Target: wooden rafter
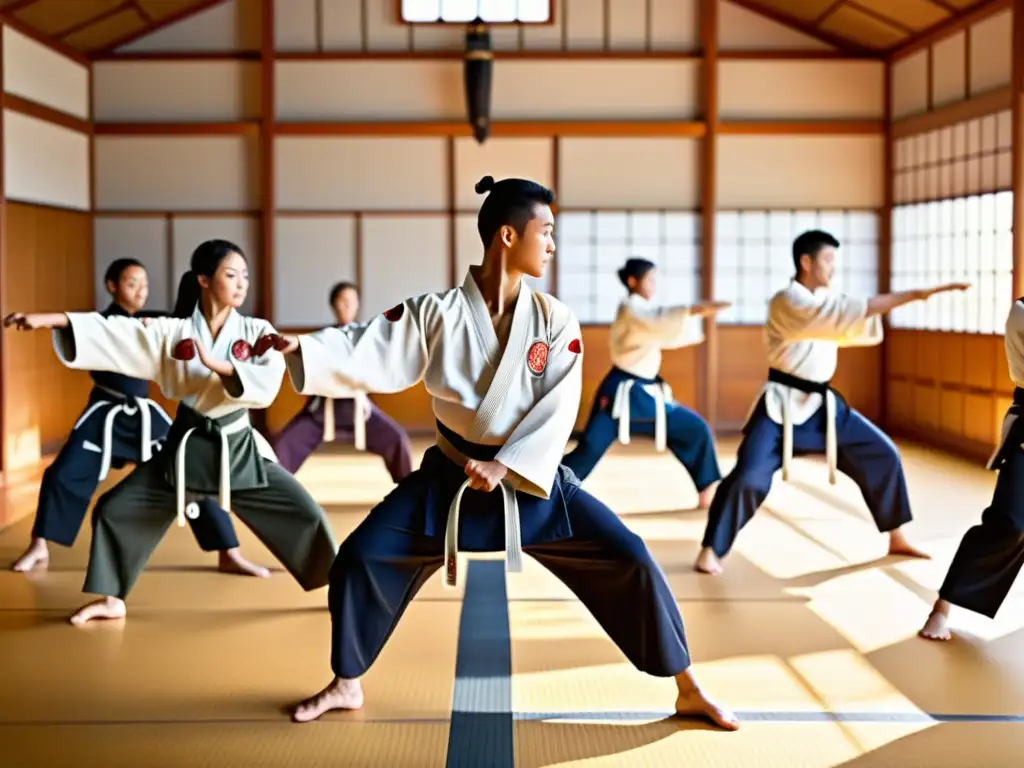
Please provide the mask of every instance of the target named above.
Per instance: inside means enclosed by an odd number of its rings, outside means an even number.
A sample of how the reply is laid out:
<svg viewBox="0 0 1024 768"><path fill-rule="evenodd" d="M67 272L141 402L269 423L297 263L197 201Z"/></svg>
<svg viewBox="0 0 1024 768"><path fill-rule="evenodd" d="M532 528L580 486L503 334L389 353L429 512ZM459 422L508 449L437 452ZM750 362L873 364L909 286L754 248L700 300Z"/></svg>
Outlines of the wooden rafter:
<svg viewBox="0 0 1024 768"><path fill-rule="evenodd" d="M56 33L56 37L61 41L65 41L71 36L95 24L117 15L127 10L134 10L139 11L137 5L131 0L125 0L125 1L100 13L95 16L84 19Z"/></svg>
<svg viewBox="0 0 1024 768"><path fill-rule="evenodd" d="M152 20L136 31L110 42L97 53L109 53L136 40L154 33L158 30L210 9L225 2L227 0L204 0L194 5L185 7L179 11L156 20Z"/></svg>
<svg viewBox="0 0 1024 768"><path fill-rule="evenodd" d="M888 52L890 60L894 61L904 57L924 48L935 42L994 14L1013 6L1013 0L983 0L983 2L962 10L944 21L912 36L893 48Z"/></svg>
<svg viewBox="0 0 1024 768"><path fill-rule="evenodd" d="M871 49L806 22L770 7L751 0L728 0L733 4L796 31L843 51L854 54L868 54L873 53Z"/></svg>

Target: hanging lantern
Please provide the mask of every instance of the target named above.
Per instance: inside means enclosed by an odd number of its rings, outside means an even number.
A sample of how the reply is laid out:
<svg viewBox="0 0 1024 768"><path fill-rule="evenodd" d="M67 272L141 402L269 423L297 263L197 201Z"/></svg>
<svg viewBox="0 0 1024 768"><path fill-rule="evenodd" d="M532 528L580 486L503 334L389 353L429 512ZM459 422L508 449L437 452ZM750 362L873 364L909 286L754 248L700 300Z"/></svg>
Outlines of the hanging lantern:
<svg viewBox="0 0 1024 768"><path fill-rule="evenodd" d="M490 123L490 108L492 81L493 57L488 26L478 17L467 28L464 68L465 89L468 115L474 136L481 145L489 135Z"/></svg>

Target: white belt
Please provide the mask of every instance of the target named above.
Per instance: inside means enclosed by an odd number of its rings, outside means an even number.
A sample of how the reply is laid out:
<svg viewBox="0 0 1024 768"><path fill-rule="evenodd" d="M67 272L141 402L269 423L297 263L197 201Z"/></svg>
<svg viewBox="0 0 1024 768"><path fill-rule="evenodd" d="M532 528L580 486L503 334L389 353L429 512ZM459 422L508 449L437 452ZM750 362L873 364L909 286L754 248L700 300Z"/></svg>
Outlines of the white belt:
<svg viewBox="0 0 1024 768"><path fill-rule="evenodd" d="M515 491L507 481L503 480L496 490L502 493L506 543L505 554L506 572L522 572L522 545L519 509ZM469 487L468 479L461 485L450 506L447 518L444 552L445 560L444 585L448 588L455 588L457 583L459 513L463 494ZM437 445L449 459L463 466L469 459L450 444L442 435L437 434Z"/></svg>
<svg viewBox="0 0 1024 768"><path fill-rule="evenodd" d="M366 406L365 396L358 395L353 397L354 403L353 429L354 435L354 447L360 451L366 451L366 422L369 417L369 410ZM333 442L336 437L334 398L323 397L322 401L324 410L324 419L323 442Z"/></svg>
<svg viewBox="0 0 1024 768"><path fill-rule="evenodd" d="M664 451L667 446L667 426L666 403L671 401L671 390L666 382L644 385L643 389L655 399L655 445L656 451ZM634 379L627 379L620 382L617 388L612 408L612 418L618 420L618 436L621 444L626 445L630 443L630 407L629 403L630 393L635 381Z"/></svg>
<svg viewBox="0 0 1024 768"><path fill-rule="evenodd" d="M133 397L137 405L129 405L128 395L97 385L95 387L122 400L116 406L112 401L102 400L95 402L77 421L72 430L77 429L97 410L107 405L112 405L104 420L101 448L101 463L98 479L101 483L108 476L111 466L114 422L118 414L123 413L130 416L140 410L140 459L143 464L152 458L153 445L150 406L160 407L148 398Z"/></svg>
<svg viewBox="0 0 1024 768"><path fill-rule="evenodd" d="M836 405L834 393L829 388L824 395L826 411L826 457L830 484L836 485L837 458ZM793 457L793 425L790 410L790 399L794 389L783 385L777 385L784 388L782 400L782 428L783 432L782 473L783 481L788 481Z"/></svg>
<svg viewBox="0 0 1024 768"><path fill-rule="evenodd" d="M219 427L221 447L219 482L219 503L222 509L229 512L231 500L230 471L231 467L228 435L240 432L251 427L247 410L235 420ZM186 517L193 520L199 516L199 506L195 501L186 505L186 477L185 464L187 439L197 428L193 427L186 431L177 447L176 464L177 521L179 526L184 526Z"/></svg>

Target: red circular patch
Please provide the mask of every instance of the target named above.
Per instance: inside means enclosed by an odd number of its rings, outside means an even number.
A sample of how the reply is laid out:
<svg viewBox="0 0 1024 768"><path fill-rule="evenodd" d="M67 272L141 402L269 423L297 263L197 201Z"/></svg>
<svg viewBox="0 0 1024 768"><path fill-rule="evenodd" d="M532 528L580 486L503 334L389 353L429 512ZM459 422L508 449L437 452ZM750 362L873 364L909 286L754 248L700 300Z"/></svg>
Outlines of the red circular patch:
<svg viewBox="0 0 1024 768"><path fill-rule="evenodd" d="M244 362L250 358L252 354L252 347L246 340L237 340L232 346L231 350L234 357L239 360Z"/></svg>
<svg viewBox="0 0 1024 768"><path fill-rule="evenodd" d="M527 358L527 364L530 371L536 375L540 375L545 371L549 350L548 345L541 341L537 341L530 347Z"/></svg>
<svg viewBox="0 0 1024 768"><path fill-rule="evenodd" d="M197 351L195 341L191 339L184 339L175 345L172 354L173 358L180 361L188 361L193 359L196 355Z"/></svg>
<svg viewBox="0 0 1024 768"><path fill-rule="evenodd" d="M580 339L574 339L569 343L568 348L569 351L575 354L582 354L582 345Z"/></svg>
<svg viewBox="0 0 1024 768"><path fill-rule="evenodd" d="M396 322L404 315L404 304L400 304L385 312L384 315L387 320L391 322Z"/></svg>

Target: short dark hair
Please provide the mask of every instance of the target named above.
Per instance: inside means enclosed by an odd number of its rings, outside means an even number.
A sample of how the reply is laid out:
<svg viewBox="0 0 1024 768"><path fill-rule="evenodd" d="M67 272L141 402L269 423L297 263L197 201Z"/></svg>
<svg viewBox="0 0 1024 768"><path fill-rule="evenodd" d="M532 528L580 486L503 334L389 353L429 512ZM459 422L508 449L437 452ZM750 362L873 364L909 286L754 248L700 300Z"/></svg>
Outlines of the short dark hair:
<svg viewBox="0 0 1024 768"><path fill-rule="evenodd" d="M799 275L801 257L806 254L813 259L817 257L821 250L826 247L838 248L841 244L834 236L827 232L820 230L810 230L799 235L793 242L792 253L795 271Z"/></svg>
<svg viewBox="0 0 1024 768"><path fill-rule="evenodd" d="M109 283L113 283L116 288L124 272L128 269L134 267L145 269L144 265L136 259L132 258L120 258L113 261L108 267L105 273L104 282L105 287Z"/></svg>
<svg viewBox="0 0 1024 768"><path fill-rule="evenodd" d="M555 198L553 191L536 182L515 178L507 178L496 182L492 176L485 176L474 186L477 194L488 194L478 213L478 231L485 248L489 248L492 244L496 234L502 226L511 225L518 234L522 235L528 222L535 217L535 205L553 205Z"/></svg>
<svg viewBox="0 0 1024 768"><path fill-rule="evenodd" d="M332 308L344 290L350 289L356 292L357 296L360 293L358 287L355 283L347 281L343 281L335 284L331 289L329 295L329 303Z"/></svg>

